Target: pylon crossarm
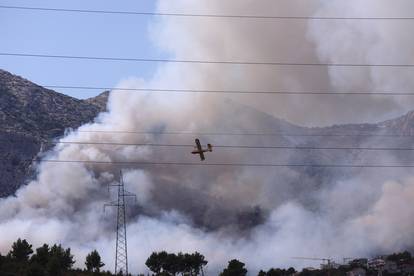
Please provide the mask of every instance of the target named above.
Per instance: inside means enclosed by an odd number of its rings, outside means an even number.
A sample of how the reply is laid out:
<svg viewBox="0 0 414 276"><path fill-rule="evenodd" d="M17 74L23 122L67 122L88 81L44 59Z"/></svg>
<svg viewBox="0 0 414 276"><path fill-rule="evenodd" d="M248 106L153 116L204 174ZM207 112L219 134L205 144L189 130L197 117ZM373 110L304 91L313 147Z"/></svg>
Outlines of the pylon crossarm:
<svg viewBox="0 0 414 276"><path fill-rule="evenodd" d="M104 213L105 212L107 207L115 207L120 206L115 202L111 203L104 204L103 209Z"/></svg>

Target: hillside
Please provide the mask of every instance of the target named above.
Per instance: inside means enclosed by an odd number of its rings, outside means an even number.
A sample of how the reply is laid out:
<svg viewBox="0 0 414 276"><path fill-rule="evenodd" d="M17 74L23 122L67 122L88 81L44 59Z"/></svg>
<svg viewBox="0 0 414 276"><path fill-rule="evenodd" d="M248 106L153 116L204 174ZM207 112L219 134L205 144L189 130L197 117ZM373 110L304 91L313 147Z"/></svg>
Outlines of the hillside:
<svg viewBox="0 0 414 276"><path fill-rule="evenodd" d="M65 128L75 128L85 123L93 120L99 112L105 110L108 92L102 94L94 98L86 100L81 100L73 98L39 86L21 77L12 74L4 70L0 70L0 122L1 126L0 133L0 170L1 174L0 183L0 197L13 193L19 185L21 185L28 176L30 171L30 164L19 160L33 158L39 151L41 144L41 140L58 136L63 134Z"/></svg>
<svg viewBox="0 0 414 276"><path fill-rule="evenodd" d="M23 78L0 69L0 120L2 127L0 131L0 170L1 174L0 183L0 197L10 195L31 176L30 164L21 160L33 158L39 152L42 140L53 138L63 134L65 128L76 128L84 123L92 121L100 112L105 110L109 92L104 92L96 97L84 100L76 99L39 86ZM240 125L230 120L223 120L223 125L218 127L224 130L234 129L243 131L247 126L251 129L264 130L270 133L305 134L304 136L298 135L275 136L264 138L257 137L256 143L273 144L291 144L299 146L321 146L326 147L333 146L365 146L372 145L372 138L379 134L388 134L410 135L414 133L414 111L410 112L403 116L375 124L358 124L336 125L330 127L314 128L308 128L294 125L249 107L239 105L234 102L223 102L218 109L231 110L233 114L240 114L249 124L245 125ZM314 163L319 164L330 163L345 164L353 162L378 162L380 155L364 155L362 160L360 151L317 151L309 150L288 154L278 153L278 158L286 157L290 163ZM299 169L310 181L302 185L322 185L338 175L333 174L331 170L320 168ZM389 146L412 146L411 139L389 139L385 141L376 141L377 144ZM406 158L401 151L393 153L396 158ZM331 136L330 134L340 134Z"/></svg>

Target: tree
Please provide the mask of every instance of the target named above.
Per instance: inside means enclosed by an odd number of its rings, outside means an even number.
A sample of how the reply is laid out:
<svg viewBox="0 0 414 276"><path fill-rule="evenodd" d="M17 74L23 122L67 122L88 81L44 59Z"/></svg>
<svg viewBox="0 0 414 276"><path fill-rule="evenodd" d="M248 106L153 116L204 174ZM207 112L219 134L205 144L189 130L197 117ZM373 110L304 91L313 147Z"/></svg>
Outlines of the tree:
<svg viewBox="0 0 414 276"><path fill-rule="evenodd" d="M167 255L162 263L162 267L163 271L175 276L177 273L181 271L181 262L182 264L180 257L173 253L169 254L167 254Z"/></svg>
<svg viewBox="0 0 414 276"><path fill-rule="evenodd" d="M30 260L32 263L36 263L43 267L44 268L46 267L48 262L50 258L50 250L49 245L45 244L42 244L44 245L36 249L36 253L33 255L32 256Z"/></svg>
<svg viewBox="0 0 414 276"><path fill-rule="evenodd" d="M27 271L27 276L45 276L45 271L43 266L36 262L31 262L29 267Z"/></svg>
<svg viewBox="0 0 414 276"><path fill-rule="evenodd" d="M153 252L147 260L146 260L145 264L150 270L156 274L159 274L161 271L163 267L163 258L168 254L164 251L160 252Z"/></svg>
<svg viewBox="0 0 414 276"><path fill-rule="evenodd" d="M69 270L73 265L75 262L73 259L73 255L71 255L71 249L69 248L65 249L60 245L61 244L57 245L56 244L52 246L50 250L50 254L51 258L56 258L59 263L62 270L65 271Z"/></svg>
<svg viewBox="0 0 414 276"><path fill-rule="evenodd" d="M247 274L247 270L244 266L246 265L236 259L232 259L228 264L227 269L226 267L220 275L221 276L244 276Z"/></svg>
<svg viewBox="0 0 414 276"><path fill-rule="evenodd" d="M47 269L46 269L49 275L61 275L63 271L67 271L72 268L73 264L74 264L73 255L71 255L71 251L70 248L65 249L60 245L56 245L55 243L50 249L49 253L49 257L47 265Z"/></svg>
<svg viewBox="0 0 414 276"><path fill-rule="evenodd" d="M393 254L388 256L387 259L387 260L397 262L395 263L401 264L407 262L409 262L412 258L411 253L407 251L403 251L405 252L395 253Z"/></svg>
<svg viewBox="0 0 414 276"><path fill-rule="evenodd" d="M58 276L62 274L62 270L63 270L61 266L59 258L56 256L52 256L54 257L51 257L47 265L47 269L48 275L53 275Z"/></svg>
<svg viewBox="0 0 414 276"><path fill-rule="evenodd" d="M175 275L179 272L181 272L182 266L182 254L178 256L173 253L168 253L164 251L159 252L155 252L149 257L146 262L147 267L157 275Z"/></svg>
<svg viewBox="0 0 414 276"><path fill-rule="evenodd" d="M258 275L259 276L290 276L295 274L296 272L296 270L292 267L291 267L287 269L273 268L270 269L266 272L262 270L261 269Z"/></svg>
<svg viewBox="0 0 414 276"><path fill-rule="evenodd" d="M153 252L146 262L146 266L153 272L157 275L176 275L180 273L183 275L199 275L201 270L203 276L203 267L208 263L203 255L197 252L192 254L184 253L186 254L180 253L176 254L172 253L168 253L164 251L159 252Z"/></svg>
<svg viewBox="0 0 414 276"><path fill-rule="evenodd" d="M288 275L292 275L296 273L296 271L293 267L289 267L287 270Z"/></svg>
<svg viewBox="0 0 414 276"><path fill-rule="evenodd" d="M186 256L189 254L184 254L181 252L180 251L177 255L177 268L179 272L181 272L182 275L184 275L184 273L189 273L190 271L188 264L186 261Z"/></svg>
<svg viewBox="0 0 414 276"><path fill-rule="evenodd" d="M32 245L28 243L25 239L23 240L19 239L15 242L14 243L13 242L12 249L9 253L12 258L18 262L26 262L29 260L29 256L33 253L32 246Z"/></svg>
<svg viewBox="0 0 414 276"><path fill-rule="evenodd" d="M304 276L323 276L327 275L327 272L322 270L313 270L303 269L300 273L299 275ZM331 274L332 276L332 272L331 270Z"/></svg>
<svg viewBox="0 0 414 276"><path fill-rule="evenodd" d="M87 255L85 264L87 268L88 271L100 272L100 268L104 266L105 265L102 261L101 263L101 258L99 254L96 250L93 250L92 252Z"/></svg>
<svg viewBox="0 0 414 276"><path fill-rule="evenodd" d="M207 265L208 261L206 261L204 256L201 254L197 252L196 252L190 255L190 266L195 275L198 275L200 272L200 270L202 274L204 274L203 269L204 266Z"/></svg>

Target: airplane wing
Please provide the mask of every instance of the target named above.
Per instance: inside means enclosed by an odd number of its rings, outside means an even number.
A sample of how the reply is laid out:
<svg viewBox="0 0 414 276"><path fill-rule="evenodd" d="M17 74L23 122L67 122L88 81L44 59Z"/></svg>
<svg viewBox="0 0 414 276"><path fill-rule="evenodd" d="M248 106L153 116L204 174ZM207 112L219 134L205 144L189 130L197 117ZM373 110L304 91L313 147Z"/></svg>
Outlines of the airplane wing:
<svg viewBox="0 0 414 276"><path fill-rule="evenodd" d="M205 159L205 157L203 151L201 151L199 152L201 161L204 161Z"/></svg>

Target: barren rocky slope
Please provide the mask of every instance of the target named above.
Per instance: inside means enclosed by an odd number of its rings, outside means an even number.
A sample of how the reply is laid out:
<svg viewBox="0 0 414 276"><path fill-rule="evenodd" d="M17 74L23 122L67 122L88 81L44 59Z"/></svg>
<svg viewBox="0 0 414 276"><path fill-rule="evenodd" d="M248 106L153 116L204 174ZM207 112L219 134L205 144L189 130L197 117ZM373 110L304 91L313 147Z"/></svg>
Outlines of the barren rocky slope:
<svg viewBox="0 0 414 276"><path fill-rule="evenodd" d="M25 180L29 175L30 163L21 160L33 158L40 150L42 140L62 135L65 128L71 127L75 128L86 122L92 121L98 114L106 108L107 92L89 100L79 100L39 86L21 77L0 69L0 176L0 196L8 195L14 192Z"/></svg>

